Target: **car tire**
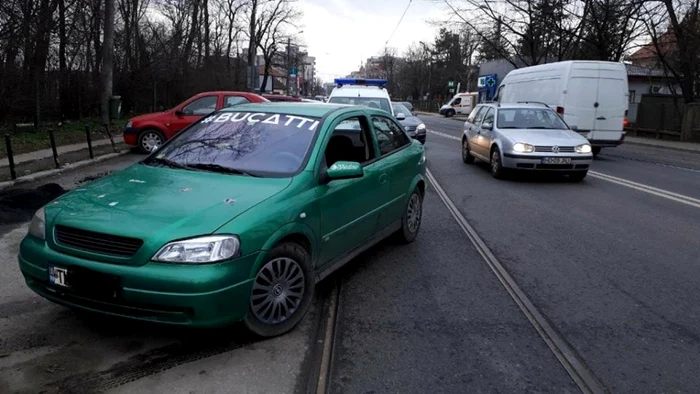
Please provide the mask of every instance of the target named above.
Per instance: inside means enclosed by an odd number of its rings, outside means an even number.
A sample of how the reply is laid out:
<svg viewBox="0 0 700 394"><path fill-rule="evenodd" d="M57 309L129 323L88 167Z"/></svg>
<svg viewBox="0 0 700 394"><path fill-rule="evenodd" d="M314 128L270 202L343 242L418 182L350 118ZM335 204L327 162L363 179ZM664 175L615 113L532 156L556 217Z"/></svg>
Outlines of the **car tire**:
<svg viewBox="0 0 700 394"><path fill-rule="evenodd" d="M597 157L600 152L601 152L602 148L600 147L592 147L592 153L594 157Z"/></svg>
<svg viewBox="0 0 700 394"><path fill-rule="evenodd" d="M399 242L405 244L413 242L417 236L422 222L422 215L423 211L422 207L423 199L423 195L417 187L410 195L401 219L401 227L395 234L395 239Z"/></svg>
<svg viewBox="0 0 700 394"><path fill-rule="evenodd" d="M499 148L494 146L491 153L490 166L490 171L492 176L497 179L504 179L506 172L502 165L502 160Z"/></svg>
<svg viewBox="0 0 700 394"><path fill-rule="evenodd" d="M141 153L150 154L153 146L161 146L165 141L165 137L163 133L158 130L152 129L145 129L139 134L138 143L138 148Z"/></svg>
<svg viewBox="0 0 700 394"><path fill-rule="evenodd" d="M475 157L471 155L469 146L468 142L466 138L462 138L462 159L464 163L469 164L473 164L475 161Z"/></svg>
<svg viewBox="0 0 700 394"><path fill-rule="evenodd" d="M449 110L447 111L446 112L446 117L450 117L455 116L456 113L455 110Z"/></svg>
<svg viewBox="0 0 700 394"><path fill-rule="evenodd" d="M272 337L281 335L293 329L307 313L313 297L315 285L314 271L309 253L297 243L288 242L277 245L267 253L266 259L254 279L248 306L248 312L243 322L248 330L261 337Z"/></svg>
<svg viewBox="0 0 700 394"><path fill-rule="evenodd" d="M579 182L583 181L586 176L587 176L588 170L583 170L585 171L579 171L573 172L569 174L569 180L573 182Z"/></svg>

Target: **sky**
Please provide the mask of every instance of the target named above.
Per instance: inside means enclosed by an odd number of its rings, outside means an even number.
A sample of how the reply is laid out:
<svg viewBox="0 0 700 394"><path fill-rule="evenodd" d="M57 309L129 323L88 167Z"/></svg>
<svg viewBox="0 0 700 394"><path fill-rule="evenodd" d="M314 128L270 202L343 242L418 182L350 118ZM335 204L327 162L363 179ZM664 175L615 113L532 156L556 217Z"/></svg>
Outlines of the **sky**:
<svg viewBox="0 0 700 394"><path fill-rule="evenodd" d="M395 48L401 53L412 43L422 41L432 42L438 29L427 22L446 19L449 14L441 4L433 0L412 0L409 8L396 32L391 36L410 0L299 0L296 4L303 13L300 29L302 33L298 37L306 44L310 56L316 56L316 74L324 81L331 82L336 77L344 77L352 71L358 70L361 63L368 57L381 54L386 42L390 39L388 46Z"/></svg>

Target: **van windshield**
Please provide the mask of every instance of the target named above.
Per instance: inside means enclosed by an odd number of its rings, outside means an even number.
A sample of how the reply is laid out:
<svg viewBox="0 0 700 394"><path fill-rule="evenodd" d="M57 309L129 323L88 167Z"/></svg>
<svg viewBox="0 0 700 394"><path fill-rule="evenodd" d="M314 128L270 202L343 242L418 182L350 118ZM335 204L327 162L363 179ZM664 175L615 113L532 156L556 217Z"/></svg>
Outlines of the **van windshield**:
<svg viewBox="0 0 700 394"><path fill-rule="evenodd" d="M498 110L497 128L502 129L557 129L555 130L569 129L565 122L552 110L548 108L507 108Z"/></svg>

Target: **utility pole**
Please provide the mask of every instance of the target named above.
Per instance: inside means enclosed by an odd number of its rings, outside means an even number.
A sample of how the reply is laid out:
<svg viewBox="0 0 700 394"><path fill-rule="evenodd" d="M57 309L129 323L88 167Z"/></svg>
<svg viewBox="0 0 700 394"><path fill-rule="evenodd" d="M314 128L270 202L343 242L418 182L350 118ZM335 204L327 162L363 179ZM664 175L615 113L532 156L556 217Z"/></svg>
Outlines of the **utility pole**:
<svg viewBox="0 0 700 394"><path fill-rule="evenodd" d="M291 37L287 37L287 67L286 87L287 91L287 95L290 95L290 83L291 61Z"/></svg>

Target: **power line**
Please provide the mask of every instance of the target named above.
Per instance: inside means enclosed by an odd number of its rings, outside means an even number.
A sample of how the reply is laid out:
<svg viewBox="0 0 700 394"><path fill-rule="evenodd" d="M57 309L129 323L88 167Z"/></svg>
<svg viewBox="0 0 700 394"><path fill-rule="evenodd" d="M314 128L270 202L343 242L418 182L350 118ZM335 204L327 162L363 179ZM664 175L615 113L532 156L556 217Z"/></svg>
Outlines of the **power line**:
<svg viewBox="0 0 700 394"><path fill-rule="evenodd" d="M397 30L400 25L410 6L413 0L409 0L409 1L406 7L397 24L390 36L385 43L385 47L387 46L389 42L393 37L393 36Z"/></svg>

